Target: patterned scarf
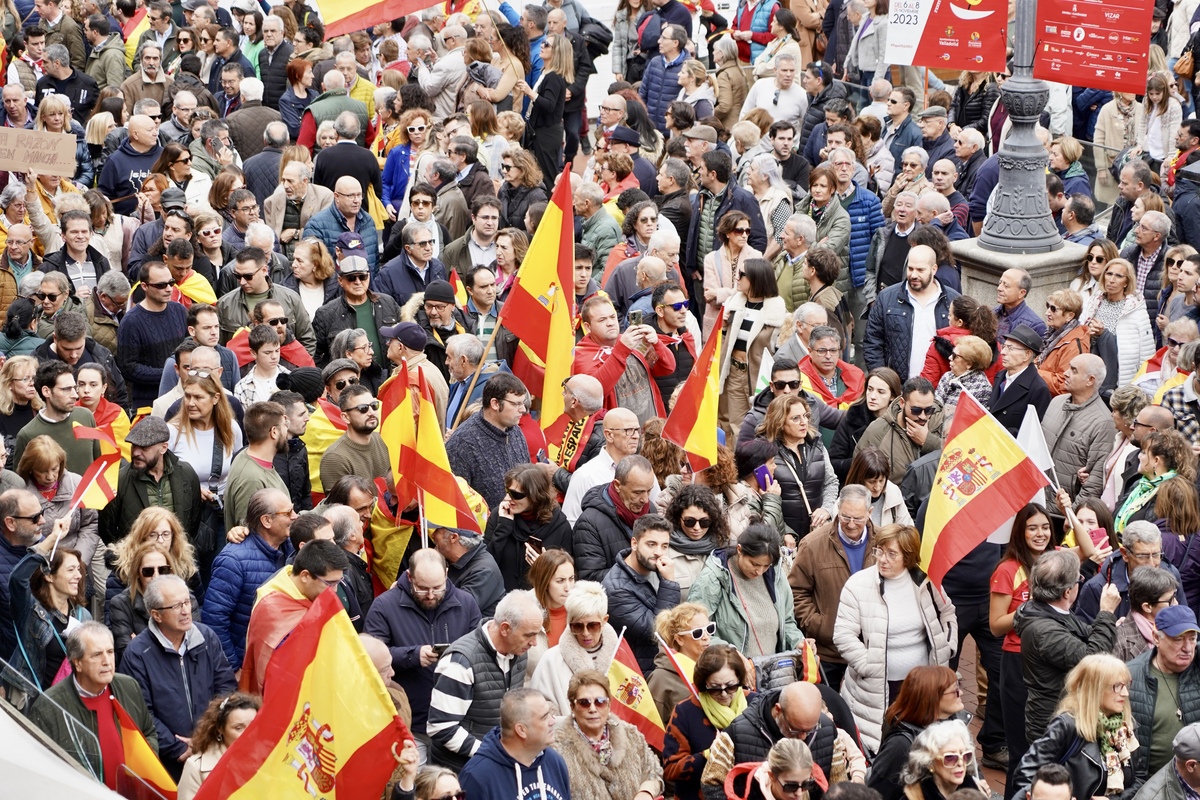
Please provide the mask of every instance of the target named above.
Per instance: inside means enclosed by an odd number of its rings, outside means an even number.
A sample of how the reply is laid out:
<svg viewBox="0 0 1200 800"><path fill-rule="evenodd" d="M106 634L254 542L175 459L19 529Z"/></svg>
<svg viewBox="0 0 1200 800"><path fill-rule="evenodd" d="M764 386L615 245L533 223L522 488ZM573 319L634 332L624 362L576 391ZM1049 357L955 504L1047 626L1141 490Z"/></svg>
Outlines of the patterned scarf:
<svg viewBox="0 0 1200 800"><path fill-rule="evenodd" d="M595 741L590 738L579 728L578 723L573 721L573 725L582 738L583 737L597 755L601 766L608 766L611 762L613 754L613 746L609 734L609 729L606 724L599 740Z"/></svg>
<svg viewBox="0 0 1200 800"><path fill-rule="evenodd" d="M1141 477L1124 504L1117 513L1114 526L1117 533L1122 533L1132 516L1154 498L1162 482L1175 476L1176 472L1172 470L1155 478Z"/></svg>
<svg viewBox="0 0 1200 800"><path fill-rule="evenodd" d="M1124 776L1123 765L1129 763L1133 751L1139 747L1139 743L1131 728L1126 722L1123 714L1106 715L1102 712L1099 716L1098 741L1102 756L1103 765L1107 773L1106 796L1113 796L1122 794L1124 790Z"/></svg>

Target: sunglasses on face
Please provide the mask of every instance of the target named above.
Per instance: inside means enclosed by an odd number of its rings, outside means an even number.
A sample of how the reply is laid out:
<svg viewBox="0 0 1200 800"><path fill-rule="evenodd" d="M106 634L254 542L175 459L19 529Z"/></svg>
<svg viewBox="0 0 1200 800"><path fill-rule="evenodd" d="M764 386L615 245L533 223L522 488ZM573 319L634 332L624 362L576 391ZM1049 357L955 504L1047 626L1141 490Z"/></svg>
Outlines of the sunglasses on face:
<svg viewBox="0 0 1200 800"><path fill-rule="evenodd" d="M660 308L670 308L678 312L684 311L688 306L688 301L681 301L679 302L659 305Z"/></svg>
<svg viewBox="0 0 1200 800"><path fill-rule="evenodd" d="M48 301L52 303L57 301L61 294L57 293L49 293L37 292L33 295L38 299Z"/></svg>
<svg viewBox="0 0 1200 800"><path fill-rule="evenodd" d="M519 501L527 498L529 493L510 488L506 490L507 495L513 500Z"/></svg>
<svg viewBox="0 0 1200 800"><path fill-rule="evenodd" d="M1167 258L1163 260L1167 267L1173 267L1184 263L1185 259Z"/></svg>
<svg viewBox="0 0 1200 800"><path fill-rule="evenodd" d="M603 623L598 621L593 621L589 622L573 622L569 623L569 627L572 632L576 634L586 632L593 634L599 633L602 629Z"/></svg>
<svg viewBox="0 0 1200 800"><path fill-rule="evenodd" d="M336 390L340 392L348 386L357 384L359 380L356 376L351 378L343 379L335 381L334 385Z"/></svg>
<svg viewBox="0 0 1200 800"><path fill-rule="evenodd" d="M381 405L380 401L376 400L371 402L348 407L343 411L356 411L361 414L365 414L369 411L378 411Z"/></svg>
<svg viewBox="0 0 1200 800"><path fill-rule="evenodd" d="M258 269L250 273L241 273L234 270L233 275L237 283L252 281L258 273Z"/></svg>
<svg viewBox="0 0 1200 800"><path fill-rule="evenodd" d="M927 407L911 406L906 407L906 413L913 416L929 416L935 408L932 406Z"/></svg>
<svg viewBox="0 0 1200 800"><path fill-rule="evenodd" d="M788 781L790 782L779 782L781 788L785 794L795 794L802 791L809 792L813 790L817 785L815 780L811 778L801 782Z"/></svg>
<svg viewBox="0 0 1200 800"><path fill-rule="evenodd" d="M168 575L172 574L172 568L168 565L162 565L157 567L149 566L144 566L140 568L140 575L145 578L151 578L156 575Z"/></svg>
<svg viewBox="0 0 1200 800"><path fill-rule="evenodd" d="M342 274L340 277L348 282L365 282L369 280L369 273L352 273L350 274Z"/></svg>
<svg viewBox="0 0 1200 800"><path fill-rule="evenodd" d="M709 622L704 626L681 632L681 635L690 635L692 639L698 641L702 639L706 633L710 637L715 635L717 627L715 622Z"/></svg>
<svg viewBox="0 0 1200 800"><path fill-rule="evenodd" d="M417 200L412 200L410 205L414 207L424 207L433 205L433 201L422 199Z"/></svg>
<svg viewBox="0 0 1200 800"><path fill-rule="evenodd" d="M574 705L579 708L590 709L593 705L597 708L603 708L609 705L609 698L605 697L600 697L596 698L579 698L574 701Z"/></svg>
<svg viewBox="0 0 1200 800"><path fill-rule="evenodd" d="M1059 307L1050 303L1046 303L1046 307L1048 311L1056 313L1059 309Z"/></svg>
<svg viewBox="0 0 1200 800"><path fill-rule="evenodd" d="M788 381L779 380L771 382L773 387L776 391L782 391L785 389L790 389L794 391L800 388L801 382L800 380L794 380Z"/></svg>
<svg viewBox="0 0 1200 800"><path fill-rule="evenodd" d="M1088 261L1094 263L1101 263L1105 262L1106 258L1102 253L1098 255L1092 255L1088 256Z"/></svg>
<svg viewBox="0 0 1200 800"><path fill-rule="evenodd" d="M709 686L705 686L703 690L706 693L715 695L716 694L731 694L743 688L742 684L738 683L733 683L727 685Z"/></svg>
<svg viewBox="0 0 1200 800"><path fill-rule="evenodd" d="M736 235L743 236L741 235L748 236L750 232L750 228L735 227L732 232Z"/></svg>
<svg viewBox="0 0 1200 800"><path fill-rule="evenodd" d="M163 282L152 283L148 282L143 285L158 290L162 290L176 286L177 282L173 279Z"/></svg>
<svg viewBox="0 0 1200 800"><path fill-rule="evenodd" d="M965 751L961 753L951 753L953 752L944 753L942 757L942 762L945 767L952 768L957 766L961 763L964 766L970 766L974 761L975 755L973 751Z"/></svg>
<svg viewBox="0 0 1200 800"><path fill-rule="evenodd" d="M706 530L710 528L711 524L711 520L707 517L702 518L686 517L682 517L681 522L682 526L686 528L694 528L698 527L702 530Z"/></svg>
<svg viewBox="0 0 1200 800"><path fill-rule="evenodd" d="M447 794L437 798L433 798L430 800L466 800L467 795L465 791L460 789L459 791Z"/></svg>
<svg viewBox="0 0 1200 800"><path fill-rule="evenodd" d="M1168 346L1174 348L1180 347L1185 343L1170 337L1167 340Z"/></svg>
<svg viewBox="0 0 1200 800"><path fill-rule="evenodd" d="M272 326L287 325L289 322L289 318L285 316L286 317L280 317L264 320L265 324Z"/></svg>
<svg viewBox="0 0 1200 800"><path fill-rule="evenodd" d="M421 133L426 130L426 126L422 125L414 125L412 126L408 126L406 130L409 134L416 133Z"/></svg>

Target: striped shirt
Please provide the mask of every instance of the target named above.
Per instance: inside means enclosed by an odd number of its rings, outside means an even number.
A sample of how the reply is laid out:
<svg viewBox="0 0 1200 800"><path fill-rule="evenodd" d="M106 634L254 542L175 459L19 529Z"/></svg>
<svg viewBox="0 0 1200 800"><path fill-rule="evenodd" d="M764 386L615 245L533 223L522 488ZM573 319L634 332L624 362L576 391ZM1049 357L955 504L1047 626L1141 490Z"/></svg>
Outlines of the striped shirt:
<svg viewBox="0 0 1200 800"><path fill-rule="evenodd" d="M465 757L473 756L481 745L481 740L470 733L462 724L470 712L474 701L475 681L474 669L470 660L464 653L451 651L440 659L435 669L436 681L431 695L426 732L433 740L449 750ZM487 622L484 627L483 640L502 671L508 675L514 657L497 653L488 633L493 623Z"/></svg>

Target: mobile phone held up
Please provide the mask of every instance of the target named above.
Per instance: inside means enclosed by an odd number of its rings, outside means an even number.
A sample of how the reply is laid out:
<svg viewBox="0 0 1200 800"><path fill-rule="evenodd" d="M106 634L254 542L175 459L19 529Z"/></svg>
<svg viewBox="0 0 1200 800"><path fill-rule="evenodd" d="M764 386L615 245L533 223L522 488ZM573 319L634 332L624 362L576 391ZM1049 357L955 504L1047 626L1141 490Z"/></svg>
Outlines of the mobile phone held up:
<svg viewBox="0 0 1200 800"><path fill-rule="evenodd" d="M769 488L774 481L774 479L768 466L763 465L755 469L754 474L760 490L765 491Z"/></svg>

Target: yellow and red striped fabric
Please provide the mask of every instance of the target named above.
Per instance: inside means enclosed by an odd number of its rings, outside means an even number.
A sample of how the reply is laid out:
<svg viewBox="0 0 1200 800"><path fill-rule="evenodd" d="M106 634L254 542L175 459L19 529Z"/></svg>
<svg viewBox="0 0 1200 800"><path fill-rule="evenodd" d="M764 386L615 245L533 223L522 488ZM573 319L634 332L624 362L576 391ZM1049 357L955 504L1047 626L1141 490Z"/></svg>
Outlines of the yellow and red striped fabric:
<svg viewBox="0 0 1200 800"><path fill-rule="evenodd" d="M724 309L718 315L714 331L696 360L662 431L662 437L684 448L694 473L716 465L718 441L717 435L720 376L719 354L721 349Z"/></svg>
<svg viewBox="0 0 1200 800"><path fill-rule="evenodd" d="M1047 478L1022 449L1014 437L967 392L963 392L942 452L930 497L922 542L921 561L932 583L940 589L943 577L953 566L1028 502L1028 498L1049 484Z"/></svg>
<svg viewBox="0 0 1200 800"><path fill-rule="evenodd" d="M112 702L116 715L124 753L124 764L126 768L168 800L175 800L177 793L177 786L164 767L136 724L114 696Z"/></svg>
<svg viewBox="0 0 1200 800"><path fill-rule="evenodd" d="M649 745L661 754L664 744L665 728L649 689L647 683L627 640L622 636L608 671L610 693L612 700L612 712L620 719L636 727L643 735Z"/></svg>

